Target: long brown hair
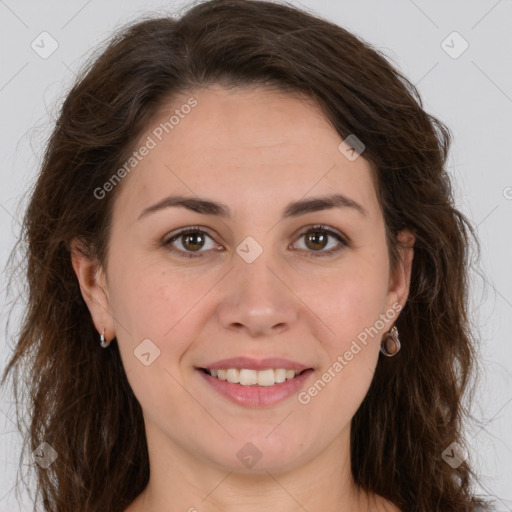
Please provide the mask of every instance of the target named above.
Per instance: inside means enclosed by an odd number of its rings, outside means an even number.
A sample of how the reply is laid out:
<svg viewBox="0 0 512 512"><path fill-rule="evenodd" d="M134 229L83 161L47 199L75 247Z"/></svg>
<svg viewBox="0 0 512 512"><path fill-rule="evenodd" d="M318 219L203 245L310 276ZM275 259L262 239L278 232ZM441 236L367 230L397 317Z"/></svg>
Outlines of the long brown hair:
<svg viewBox="0 0 512 512"><path fill-rule="evenodd" d="M398 260L397 232L406 226L416 237L409 298L396 322L404 348L395 358L381 358L366 397L352 420L351 463L354 479L362 489L384 496L405 511L466 511L486 502L471 495L475 476L467 459L454 468L441 455L454 441L465 447L461 431L463 421L470 413L463 400L476 373L476 338L467 312L471 238L479 245L472 225L455 207L446 162L451 139L450 131L442 122L425 112L417 89L378 50L341 27L289 4L254 0L211 0L191 7L182 17L146 18L120 30L82 72L63 103L25 214L22 233L15 249L22 250L21 270L29 286L25 312L13 355L5 369L2 384L11 371L18 403L28 400L29 424L25 426L17 405L18 422L32 451L46 441L59 456L47 469L35 464L38 491L47 512L122 512L149 483L149 463L142 410L127 381L116 342L103 350L71 265L70 242L78 238L102 266L106 261L112 210L119 186L98 201L93 195L128 158L136 142L161 107L177 94L214 83L232 87L258 85L304 93L316 101L342 139L353 133L365 144L364 158L370 161L386 225L387 242L393 269Z"/></svg>

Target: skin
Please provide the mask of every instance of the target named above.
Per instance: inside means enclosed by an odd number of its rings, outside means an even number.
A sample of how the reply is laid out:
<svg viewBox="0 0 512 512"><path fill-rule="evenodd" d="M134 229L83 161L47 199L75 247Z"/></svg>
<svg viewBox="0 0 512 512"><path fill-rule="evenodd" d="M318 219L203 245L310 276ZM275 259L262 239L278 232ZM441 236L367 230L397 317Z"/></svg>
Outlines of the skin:
<svg viewBox="0 0 512 512"><path fill-rule="evenodd" d="M394 316L308 404L299 404L296 394L275 405L257 409L237 405L216 393L194 369L227 357L246 355L256 358L279 356L303 363L315 369L303 389L307 389L348 349L357 336L398 303L403 307L408 296L414 237L406 230L399 237L404 246L399 267L391 274L382 216L368 163L362 156L350 162L338 149L341 139L315 104L300 97L261 88L229 90L214 85L182 96L166 108L139 140L144 141L154 128L193 95L199 104L123 179L115 202L108 260L104 269L73 246L72 263L98 333L104 328L106 340L116 338L130 385L143 408L151 468L149 485L128 508L127 512L201 511L250 512L268 509L284 512L301 510L374 511L399 510L384 498L359 492L353 481L350 466L350 422L369 389L379 357L380 341L399 316ZM367 217L350 208L333 208L281 220L281 211L290 201L340 192L362 205L368 212ZM137 219L142 211L172 193L224 202L234 214L225 219L180 208L166 208ZM180 229L199 224L205 230L204 243L178 238L173 245L178 250L201 254L198 258L182 258L160 243ZM331 235L323 245L302 235L314 224L323 224L351 240L347 247ZM146 367L132 352L147 337L160 349L160 356ZM236 247L250 235L264 250L250 265L236 253ZM235 454L249 441L258 447L263 456L253 468L246 468ZM324 257L316 255L338 246L340 251Z"/></svg>

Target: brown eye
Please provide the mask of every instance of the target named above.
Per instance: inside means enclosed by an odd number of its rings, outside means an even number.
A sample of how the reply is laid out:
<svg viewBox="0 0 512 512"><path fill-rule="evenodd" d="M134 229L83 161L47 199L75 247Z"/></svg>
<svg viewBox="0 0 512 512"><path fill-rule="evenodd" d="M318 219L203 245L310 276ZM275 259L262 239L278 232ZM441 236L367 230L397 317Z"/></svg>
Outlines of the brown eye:
<svg viewBox="0 0 512 512"><path fill-rule="evenodd" d="M304 238L305 240L305 246L304 250L311 256L327 256L332 255L340 251L340 249L349 245L342 237L341 235L336 232L321 225L317 226L314 226L305 231L300 235L299 239ZM339 244L336 244L328 250L324 250L329 244L331 237L337 240Z"/></svg>
<svg viewBox="0 0 512 512"><path fill-rule="evenodd" d="M328 235L322 232L318 231L309 232L305 235L306 243L309 249L319 250L323 249L327 245L328 239Z"/></svg>
<svg viewBox="0 0 512 512"><path fill-rule="evenodd" d="M179 256L192 258L195 257L201 257L203 252L208 252L208 249L214 249L215 245L212 239L205 231L195 227L189 227L189 228L182 230L167 240L162 242L162 245L168 248L172 252L178 254ZM206 243L209 238L212 242L209 248ZM175 243L179 244L177 248ZM206 247L206 250L200 250Z"/></svg>
<svg viewBox="0 0 512 512"><path fill-rule="evenodd" d="M202 233L198 232L193 233L185 234L180 235L182 239L182 245L187 249L194 251L196 251L201 248L204 244L205 238Z"/></svg>

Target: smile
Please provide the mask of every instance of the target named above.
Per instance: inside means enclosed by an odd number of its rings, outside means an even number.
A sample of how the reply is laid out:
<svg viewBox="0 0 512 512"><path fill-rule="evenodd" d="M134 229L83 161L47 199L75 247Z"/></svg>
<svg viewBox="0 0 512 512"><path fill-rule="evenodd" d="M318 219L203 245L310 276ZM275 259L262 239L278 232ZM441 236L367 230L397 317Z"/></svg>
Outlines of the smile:
<svg viewBox="0 0 512 512"><path fill-rule="evenodd" d="M290 380L294 378L306 370L289 370L284 368L259 370L247 369L227 368L229 369L201 369L205 372L217 379L244 386L270 386Z"/></svg>
<svg viewBox="0 0 512 512"><path fill-rule="evenodd" d="M217 396L221 396L240 406L254 408L273 406L290 398L299 392L304 387L311 376L316 372L311 368L303 370L271 369L258 370L229 368L225 369L215 369L195 368L206 384Z"/></svg>

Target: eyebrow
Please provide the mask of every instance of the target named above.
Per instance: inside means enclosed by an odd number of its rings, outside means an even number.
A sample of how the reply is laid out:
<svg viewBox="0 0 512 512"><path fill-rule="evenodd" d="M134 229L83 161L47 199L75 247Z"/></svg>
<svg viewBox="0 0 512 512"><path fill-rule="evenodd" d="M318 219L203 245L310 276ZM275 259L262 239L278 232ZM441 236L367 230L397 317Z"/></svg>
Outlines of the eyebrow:
<svg viewBox="0 0 512 512"><path fill-rule="evenodd" d="M341 194L330 195L305 199L290 203L282 210L281 219L296 217L309 213L334 208L350 208L364 216L368 216L368 213L364 207L355 201ZM227 205L208 199L196 197L187 197L180 195L173 195L163 199L157 203L144 209L139 216L137 220L149 214L166 208L175 207L182 207L201 214L227 218L231 217L231 210Z"/></svg>

